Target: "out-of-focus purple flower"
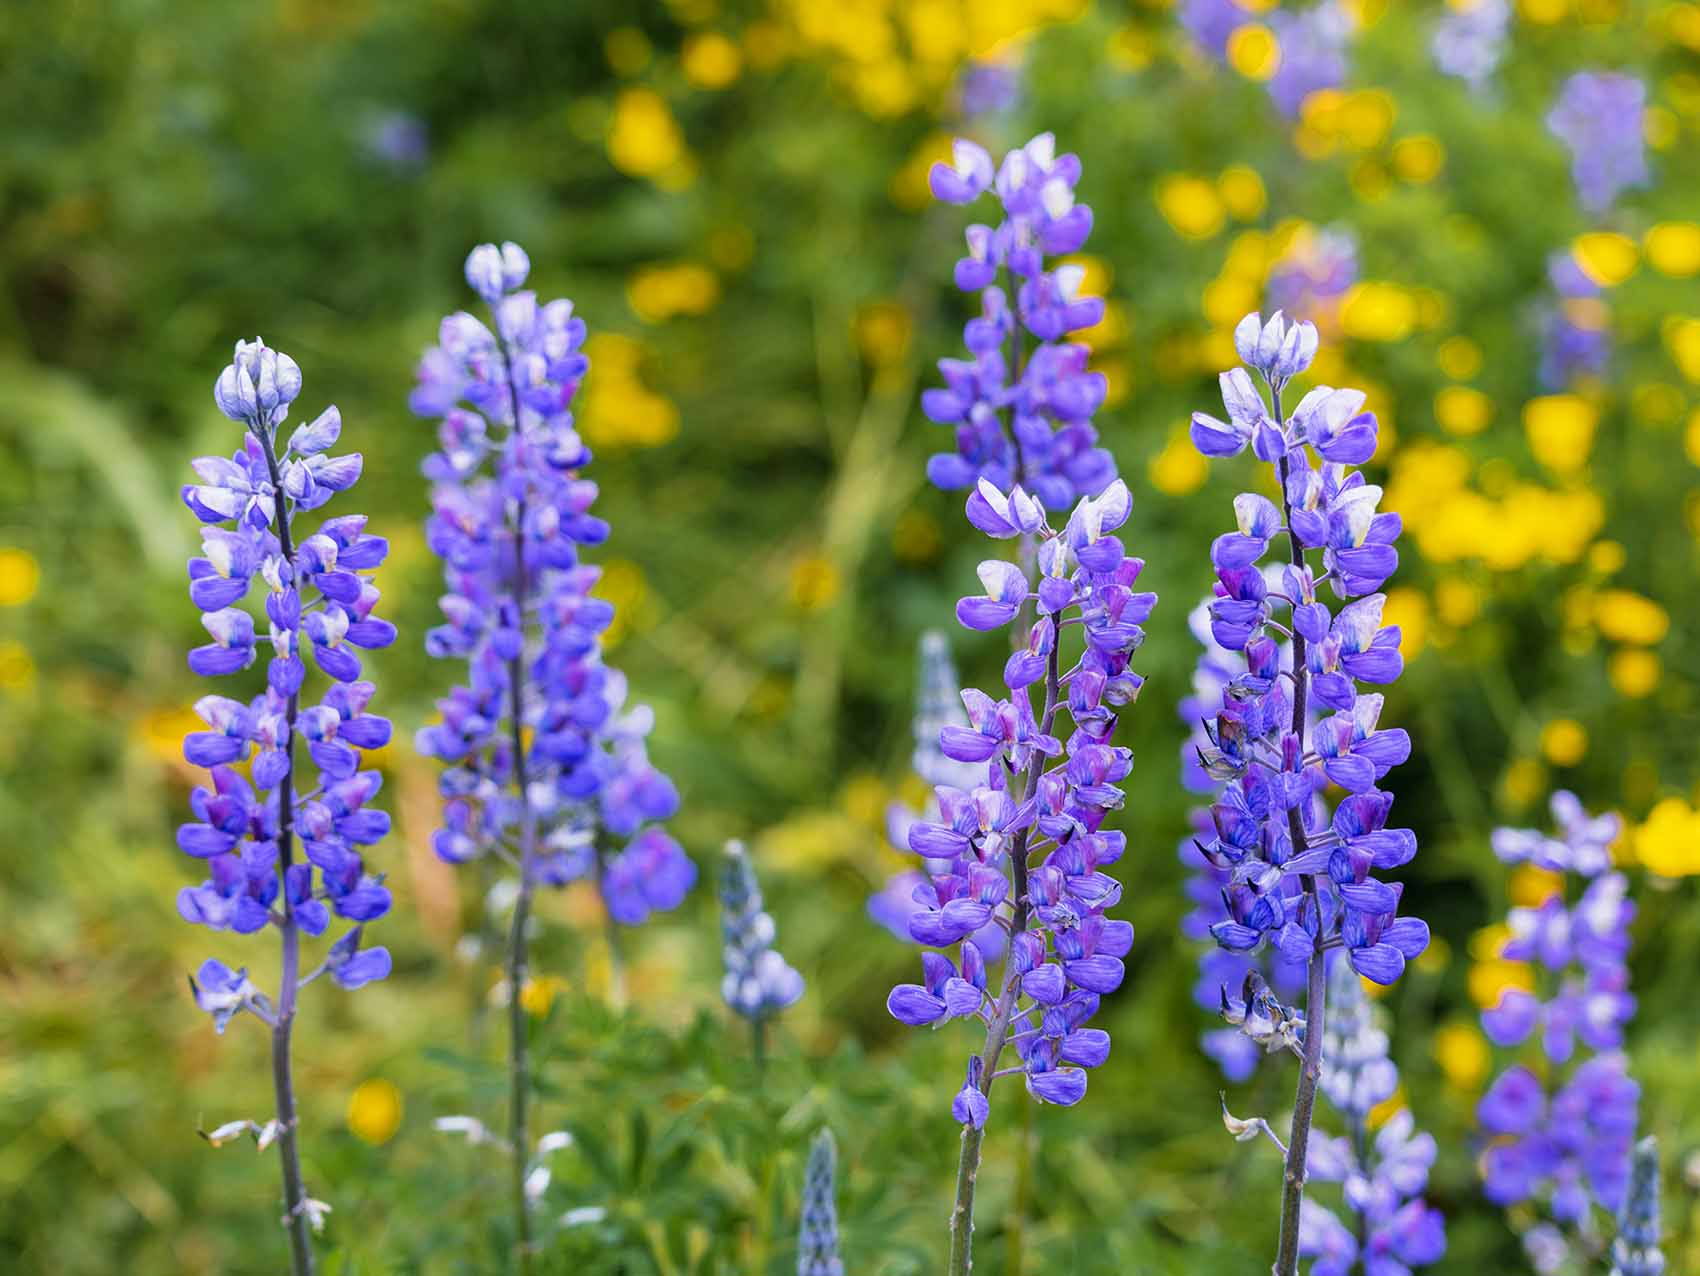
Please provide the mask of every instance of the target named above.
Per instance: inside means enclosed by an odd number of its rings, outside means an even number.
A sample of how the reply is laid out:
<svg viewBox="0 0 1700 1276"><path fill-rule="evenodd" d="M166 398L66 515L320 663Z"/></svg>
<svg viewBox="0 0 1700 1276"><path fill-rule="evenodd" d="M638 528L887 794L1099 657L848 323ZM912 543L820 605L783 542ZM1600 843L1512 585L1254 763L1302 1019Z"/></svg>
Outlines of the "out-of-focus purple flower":
<svg viewBox="0 0 1700 1276"><path fill-rule="evenodd" d="M1644 136L1646 90L1642 81L1620 73L1583 71L1569 77L1547 117L1548 128L1571 152L1573 180L1584 208L1594 217L1606 213L1624 190L1646 185L1649 179Z"/></svg>
<svg viewBox="0 0 1700 1276"><path fill-rule="evenodd" d="M1572 903L1563 888L1538 905L1513 908L1503 957L1531 964L1537 979L1536 992L1510 988L1482 1016L1483 1031L1497 1046L1537 1048L1544 1059L1538 1070L1519 1064L1505 1069L1487 1089L1477 1108L1477 1121L1489 1140L1480 1161L1486 1196L1505 1207L1535 1200L1546 1205L1553 1221L1572 1235L1589 1230L1592 1204L1614 1213L1623 1207L1639 1094L1621 1050L1624 1028L1636 1010L1628 979L1629 926L1635 913L1623 875L1611 872L1609 848L1621 829L1617 816L1589 817L1573 794L1558 793L1551 804L1561 835L1554 837L1530 830L1497 830L1491 839L1496 854L1507 863L1530 863L1587 883ZM1556 1245L1569 1247L1562 1230Z"/></svg>
<svg viewBox="0 0 1700 1276"><path fill-rule="evenodd" d="M430 159L430 136L425 122L415 114L402 110L386 110L374 114L364 122L360 132L360 143L366 155L378 164L396 173L406 175L416 174L425 168Z"/></svg>
<svg viewBox="0 0 1700 1276"><path fill-rule="evenodd" d="M1541 355L1539 374L1542 385L1549 390L1564 390L1585 379L1605 376L1611 356L1610 308L1600 286L1585 274L1571 252L1565 251L1551 255L1548 272L1553 294L1535 312Z"/></svg>
<svg viewBox="0 0 1700 1276"><path fill-rule="evenodd" d="M1280 64L1268 83L1269 94L1279 109L1290 118L1297 117L1306 98L1320 90L1338 88L1344 83L1347 69L1346 49L1353 30L1353 20L1343 5L1335 0L1324 0L1306 9L1295 11L1279 7L1266 16L1280 50Z"/></svg>
<svg viewBox="0 0 1700 1276"><path fill-rule="evenodd" d="M541 302L523 287L531 263L518 244L475 247L464 265L467 282L489 305L493 329L465 311L449 316L421 362L411 404L417 414L438 418L439 447L422 466L433 487L426 542L444 564L443 623L426 634L430 655L466 662L468 679L438 703L440 720L417 733L418 750L447 764L438 782L445 801L444 825L432 842L440 857L455 863L494 853L518 862L527 882L557 885L593 876L612 920L630 926L681 903L697 879L693 861L658 825L676 813L680 798L671 781L650 762L645 742L655 722L648 706L628 706L626 677L604 662L602 636L613 618L613 606L593 594L601 570L580 560L581 549L604 542L609 526L591 513L598 487L582 473L592 458L574 427L572 402L589 365L582 349L587 331L568 300Z"/></svg>
<svg viewBox="0 0 1700 1276"><path fill-rule="evenodd" d="M1084 244L1092 225L1092 211L1074 197L1081 170L1078 156L1057 153L1052 135L1042 134L1007 154L995 170L990 155L974 141L957 139L951 164L935 164L929 178L934 195L945 202L967 205L992 190L999 202L1002 219L996 227L974 223L966 231L968 253L956 264L955 279L961 291L979 294L980 314L965 326L968 357L939 362L945 385L922 394L922 409L930 420L954 430L955 449L935 455L928 463L928 479L944 490L970 489L983 480L1001 494L1017 484L1052 509L1102 491L1116 476L1114 460L1098 443L1091 419L1108 392L1104 375L1088 370L1089 349L1067 337L1101 322L1103 299L1080 295L1082 269L1072 265L1047 266L1047 259L1074 253Z"/></svg>
<svg viewBox="0 0 1700 1276"><path fill-rule="evenodd" d="M1021 100L1023 84L1023 69L1019 62L1002 60L978 60L968 63L962 72L957 91L958 107L963 118L969 120L1000 114L1013 110Z"/></svg>
<svg viewBox="0 0 1700 1276"><path fill-rule="evenodd" d="M734 840L726 845L720 883L724 964L723 997L733 1010L749 1020L764 1020L795 1003L804 993L804 980L773 947L776 932L772 917L765 911L761 889L743 844Z"/></svg>
<svg viewBox="0 0 1700 1276"><path fill-rule="evenodd" d="M844 1265L839 1254L835 1191L836 1144L830 1129L823 1128L812 1144L805 1172L799 1232L797 1276L844 1276Z"/></svg>
<svg viewBox="0 0 1700 1276"><path fill-rule="evenodd" d="M1265 289L1266 303L1278 313L1304 314L1332 332L1342 298L1359 277L1356 239L1348 229L1301 230L1285 253L1271 267Z"/></svg>
<svg viewBox="0 0 1700 1276"><path fill-rule="evenodd" d="M1430 43L1430 51L1436 67L1443 73L1464 80L1476 94L1484 92L1503 55L1512 14L1508 0L1472 0L1461 7L1448 7L1436 24Z"/></svg>
<svg viewBox="0 0 1700 1276"><path fill-rule="evenodd" d="M1665 1260L1661 1247L1660 1216L1660 1171L1657 1139L1650 1135L1638 1141L1634 1151L1631 1178L1626 1200L1618 1220L1618 1234L1611 1249L1612 1263L1611 1276L1661 1276L1665 1269Z"/></svg>

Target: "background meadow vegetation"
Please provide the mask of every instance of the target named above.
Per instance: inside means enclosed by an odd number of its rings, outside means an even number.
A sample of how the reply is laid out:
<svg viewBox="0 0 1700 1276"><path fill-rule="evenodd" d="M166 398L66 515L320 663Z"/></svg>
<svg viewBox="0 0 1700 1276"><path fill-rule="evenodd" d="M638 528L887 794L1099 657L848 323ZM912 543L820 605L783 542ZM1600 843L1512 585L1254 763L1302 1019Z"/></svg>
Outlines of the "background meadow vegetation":
<svg viewBox="0 0 1700 1276"><path fill-rule="evenodd" d="M806 1143L822 1122L838 1133L846 1269L892 1276L937 1270L958 1139L947 1111L967 1038L901 1029L883 1003L915 959L866 916L865 897L903 863L882 837L887 802L919 796L908 766L915 641L969 589L981 540L921 472L944 435L915 406L964 316L949 279L964 217L929 205L924 174L960 121L962 73L976 60L1011 70L1016 101L971 126L993 146L1048 128L1085 163L1080 195L1097 211L1087 282L1111 303L1089 340L1112 389L1098 427L1136 492L1127 538L1164 596L1139 663L1151 681L1123 723L1135 747L1121 913L1139 928L1125 986L1105 1007L1116 1049L1079 1108L1037 1112L1012 1088L998 1098L980 1199L980 1267L989 1273L1262 1271L1275 1230L1276 1156L1223 1135L1215 1067L1200 1054L1178 846L1190 802L1176 778L1195 643L1185 627L1242 470L1196 457L1184 435L1274 269L1324 262L1339 231L1356 241L1356 282L1311 297L1332 384L1365 385L1384 427L1372 473L1409 529L1391 603L1410 666L1386 713L1416 740L1397 793L1422 842L1405 898L1436 942L1388 998L1407 1102L1443 1147L1428 1196L1451 1220L1445 1274L1527 1270L1512 1229L1477 1193L1470 1113L1492 1065L1475 1013L1528 971L1499 959L1495 918L1544 886L1488 852L1495 823L1539 824L1556 785L1627 817L1619 855L1636 885L1634 1069L1667 1156L1671 1270L1700 1272L1700 1041L1695 573L1700 534L1700 6L1686 0L1521 0L1502 67L1481 94L1433 69L1428 42L1443 5L1354 0L1347 79L1287 118L1270 102L1268 41L1239 38L1225 67L1201 53L1161 0L666 0L76 0L0 8L0 918L0 1270L31 1274L277 1272L275 1162L243 1145L211 1150L195 1130L267 1110L264 1034L245 1024L218 1040L183 983L210 947L172 906L194 867L171 844L193 778L179 751L196 691L181 654L200 634L182 580L197 528L175 496L192 456L232 446L208 391L235 338L259 333L302 363L308 404L336 401L367 469L358 504L396 548L378 579L403 639L373 662L398 739L381 757L397 831L374 855L398 897L384 930L396 975L355 998L312 997L297 1037L309 1188L332 1203L329 1273L488 1273L507 1247L499 1161L431 1131L439 1115L501 1111L481 883L433 859L434 769L409 743L452 675L422 655L439 585L420 533L431 430L405 411L413 363L445 310L466 304L459 264L471 243L512 237L529 248L539 290L573 297L593 332L581 417L612 524L604 591L619 607L612 656L658 713L652 753L685 794L674 831L704 866L729 835L751 842L787 956L810 981L756 1087L746 1037L718 1002L719 928L711 889L629 936L630 1008L611 1007L607 949L591 895L549 894L529 1008L542 1061L541 1127L572 1130L547 1207L606 1211L555 1236L545 1271L772 1274L789 1270ZM1652 184L1590 219L1543 119L1565 76L1587 66L1626 69L1646 81ZM1610 335L1610 367L1554 393L1539 381L1549 254L1569 251L1603 291L1567 316ZM1285 1113L1292 1070L1270 1068L1231 1094L1236 1112ZM995 678L1001 638L953 638L965 681ZM266 970L265 946L222 936L217 951Z"/></svg>

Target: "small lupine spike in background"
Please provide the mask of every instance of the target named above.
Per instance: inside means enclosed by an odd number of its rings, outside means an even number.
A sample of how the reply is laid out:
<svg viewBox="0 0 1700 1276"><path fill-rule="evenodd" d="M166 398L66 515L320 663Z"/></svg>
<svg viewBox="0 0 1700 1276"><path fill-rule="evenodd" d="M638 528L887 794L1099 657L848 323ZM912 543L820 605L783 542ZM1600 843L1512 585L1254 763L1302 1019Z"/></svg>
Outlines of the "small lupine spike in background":
<svg viewBox="0 0 1700 1276"><path fill-rule="evenodd" d="M723 961L722 997L731 1009L750 1023L755 1066L758 1074L766 1067L767 1025L776 1014L799 1001L804 991L804 980L774 947L777 926L766 911L760 884L744 843L734 840L725 844L720 876Z"/></svg>
<svg viewBox="0 0 1700 1276"><path fill-rule="evenodd" d="M844 1276L844 1266L839 1256L839 1242L836 1205L836 1143L830 1129L823 1128L812 1143L805 1170L799 1230L797 1276ZM1640 1272L1628 1276L1645 1276Z"/></svg>
<svg viewBox="0 0 1700 1276"><path fill-rule="evenodd" d="M1630 1181L1623 1210L1619 1213L1619 1231L1611 1249L1612 1261L1611 1276L1662 1276L1666 1266L1661 1246L1660 1208L1660 1160L1657 1139L1650 1135L1638 1141L1634 1150Z"/></svg>

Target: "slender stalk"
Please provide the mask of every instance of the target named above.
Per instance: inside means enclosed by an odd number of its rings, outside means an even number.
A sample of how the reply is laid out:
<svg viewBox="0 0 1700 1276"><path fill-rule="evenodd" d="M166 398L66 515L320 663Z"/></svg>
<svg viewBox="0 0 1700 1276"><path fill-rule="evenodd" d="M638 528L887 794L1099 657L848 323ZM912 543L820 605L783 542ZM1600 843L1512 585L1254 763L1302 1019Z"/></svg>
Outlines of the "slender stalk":
<svg viewBox="0 0 1700 1276"><path fill-rule="evenodd" d="M1305 1045L1285 1159L1279 1243L1272 1276L1297 1276L1300 1213L1307 1173L1308 1147L1321 1068L1326 992L1325 940L1317 879L1311 874L1304 879L1306 901L1316 918L1317 931L1307 973ZM1294 687L1292 729L1304 755L1309 674L1304 636L1295 630L1292 636L1293 683ZM1303 550L1291 528L1291 508L1286 488L1290 465L1284 455L1278 467L1283 513L1288 530L1292 563L1301 570L1305 564ZM1307 841L1300 812L1296 807L1288 811L1289 831L1296 856L1307 851ZM1283 420L1281 388L1272 387L1272 405L1277 424Z"/></svg>
<svg viewBox="0 0 1700 1276"><path fill-rule="evenodd" d="M984 1134L969 1124L963 1128L955 1202L950 1223L951 1244L948 1276L967 1276L972 1267L973 1206ZM1020 990L1020 980L1010 956L1006 956L1000 992L981 1053L980 1090L988 1097ZM1028 863L1029 827L1018 832L1011 852L1014 908L1011 937L1025 932L1029 918ZM1050 734L1060 702L1059 643L1055 643L1049 655L1045 682L1046 699L1039 732ZM1043 755L1036 752L1011 795L1019 804L1031 790L1043 762Z"/></svg>
<svg viewBox="0 0 1700 1276"><path fill-rule="evenodd" d="M300 974L300 934L286 890L282 892L281 970L276 1019L272 1032L272 1066L285 1211L284 1222L290 1240L292 1276L312 1276L314 1264L297 1137L299 1122L292 1082L291 1037ZM285 751L288 764L279 785L279 879L284 880L293 861L294 837L294 737L299 708L299 691L289 694L286 709ZM256 432L264 453L274 494L274 523L283 560L293 566L293 549L289 515L271 432ZM289 588L298 588L292 578Z"/></svg>
<svg viewBox="0 0 1700 1276"><path fill-rule="evenodd" d="M765 1016L759 1016L750 1020L752 1036L752 1055L755 1074L759 1084L765 1072L767 1056L767 1036L766 1029L767 1021Z"/></svg>
<svg viewBox="0 0 1700 1276"><path fill-rule="evenodd" d="M525 1188L530 1141L528 1126L529 1075L528 1028L522 997L529 971L528 929L534 884L530 872L535 851L535 821L529 800L524 723L524 649L507 662L511 697L510 732L514 784L522 810L519 887L509 936L508 967L509 1072L510 1088L509 1140L512 1163L512 1195L515 1220L517 1268L523 1275L531 1272L533 1243L529 1202ZM514 599L519 616L526 616L528 574L524 551L527 503L523 494L516 503L513 525L514 545ZM513 436L523 446L521 409L506 341L501 346L513 420Z"/></svg>

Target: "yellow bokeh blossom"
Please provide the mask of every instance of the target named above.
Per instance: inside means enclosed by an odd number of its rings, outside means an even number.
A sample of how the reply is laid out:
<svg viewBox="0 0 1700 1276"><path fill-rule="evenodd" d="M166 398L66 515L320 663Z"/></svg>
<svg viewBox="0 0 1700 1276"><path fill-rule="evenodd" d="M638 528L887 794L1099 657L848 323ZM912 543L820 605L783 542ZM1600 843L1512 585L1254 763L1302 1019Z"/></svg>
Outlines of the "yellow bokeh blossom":
<svg viewBox="0 0 1700 1276"><path fill-rule="evenodd" d="M1466 380L1476 375L1482 367L1483 357L1481 347L1471 339L1463 336L1453 336L1442 343L1437 352L1437 363L1444 374L1455 380Z"/></svg>
<svg viewBox="0 0 1700 1276"><path fill-rule="evenodd" d="M1678 278L1688 278L1700 273L1700 225L1693 222L1663 222L1655 225L1645 233L1643 244L1647 259L1653 268L1666 275Z"/></svg>
<svg viewBox="0 0 1700 1276"><path fill-rule="evenodd" d="M1341 322L1343 330L1348 336L1364 340L1391 342L1401 340L1410 334L1417 321L1417 309L1415 300L1409 291L1395 284L1375 281L1360 281L1348 290L1341 303Z"/></svg>
<svg viewBox="0 0 1700 1276"><path fill-rule="evenodd" d="M1233 165L1223 170L1217 181L1217 190L1225 207L1234 218L1241 221L1250 221L1262 216L1267 204L1267 193L1261 177L1255 169L1244 165Z"/></svg>
<svg viewBox="0 0 1700 1276"><path fill-rule="evenodd" d="M1400 653L1407 662L1414 661L1424 648L1430 625L1430 609L1428 599L1421 591L1408 587L1398 587L1388 591L1383 610L1383 624L1400 626L1401 632Z"/></svg>
<svg viewBox="0 0 1700 1276"><path fill-rule="evenodd" d="M1604 231L1593 231L1579 236L1572 243L1572 254L1577 265L1588 278L1602 287L1616 287L1633 275L1639 263L1639 250L1635 241L1620 233Z"/></svg>
<svg viewBox="0 0 1700 1276"><path fill-rule="evenodd" d="M1700 384L1700 318L1677 317L1673 316L1662 325L1662 333L1666 345L1677 366L1689 381Z"/></svg>
<svg viewBox="0 0 1700 1276"><path fill-rule="evenodd" d="M1656 690L1662 678L1662 665L1657 655L1647 650L1636 648L1626 648L1613 653L1607 664L1608 679L1619 694L1628 699L1643 699Z"/></svg>
<svg viewBox="0 0 1700 1276"><path fill-rule="evenodd" d="M1652 872L1670 878L1700 874L1700 813L1681 798L1669 797L1655 803L1644 821L1633 831L1632 842L1636 858Z"/></svg>
<svg viewBox="0 0 1700 1276"><path fill-rule="evenodd" d="M678 434L679 414L675 404L644 386L638 374L645 350L639 342L621 334L602 331L590 337L585 348L595 373L587 379L580 397L579 428L593 447L616 449L624 447L654 447L667 443Z"/></svg>
<svg viewBox="0 0 1700 1276"><path fill-rule="evenodd" d="M789 594L794 606L803 611L818 611L831 605L842 592L841 574L833 562L819 555L808 555L798 560L790 569Z"/></svg>
<svg viewBox="0 0 1700 1276"><path fill-rule="evenodd" d="M1174 173L1159 180L1156 190L1156 201L1160 212L1173 228L1184 237L1194 239L1208 239L1219 233L1225 222L1225 209L1215 184L1200 176Z"/></svg>
<svg viewBox="0 0 1700 1276"><path fill-rule="evenodd" d="M553 975L544 975L526 980L522 987L519 1000L524 1012L534 1018L542 1018L548 1015L558 997L566 990L567 984L563 978Z"/></svg>
<svg viewBox="0 0 1700 1276"><path fill-rule="evenodd" d="M1493 419L1493 401L1485 394L1469 386L1453 385L1444 388L1436 394L1434 406L1436 418L1442 427L1452 434L1466 436L1482 433Z"/></svg>
<svg viewBox="0 0 1700 1276"><path fill-rule="evenodd" d="M1164 447L1148 461L1148 477L1155 488L1171 496L1187 495L1201 487L1208 477L1208 463L1193 445L1184 429L1172 433Z"/></svg>
<svg viewBox="0 0 1700 1276"><path fill-rule="evenodd" d="M1576 473L1585 466L1589 457L1598 421L1598 411L1592 403L1574 394L1558 394L1533 398L1524 406L1523 423L1532 453L1539 463L1556 474L1567 475Z"/></svg>
<svg viewBox="0 0 1700 1276"><path fill-rule="evenodd" d="M1430 134L1416 134L1402 139L1392 147L1392 163L1394 171L1403 180L1419 184L1430 182L1439 175L1444 163L1445 153L1442 144Z"/></svg>
<svg viewBox="0 0 1700 1276"><path fill-rule="evenodd" d="M645 88L629 88L621 92L616 99L607 134L607 148L611 161L622 171L635 176L656 178L682 164L688 158L684 138L665 101L655 91Z"/></svg>
<svg viewBox="0 0 1700 1276"><path fill-rule="evenodd" d="M351 1094L347 1112L347 1123L350 1131L363 1141L374 1146L382 1145L394 1137L400 1126L404 1111L403 1095L394 1083L381 1078L363 1081Z"/></svg>
<svg viewBox="0 0 1700 1276"><path fill-rule="evenodd" d="M909 312L898 302L881 301L867 304L859 309L854 320L854 333L857 345L864 358L875 367L887 367L900 363L909 348L913 326Z"/></svg>
<svg viewBox="0 0 1700 1276"><path fill-rule="evenodd" d="M1670 624L1668 612L1655 601L1625 589L1609 589L1599 593L1596 600L1595 623L1604 636L1618 642L1641 645L1652 645L1661 642L1668 632Z"/></svg>
<svg viewBox="0 0 1700 1276"><path fill-rule="evenodd" d="M635 27L623 26L610 31L604 40L604 52L610 67L619 75L629 77L639 74L650 62L653 51L651 43L643 31Z"/></svg>
<svg viewBox="0 0 1700 1276"><path fill-rule="evenodd" d="M32 553L22 548L6 547L0 549L0 606L20 606L31 601L38 590L41 572L39 562Z"/></svg>
<svg viewBox="0 0 1700 1276"><path fill-rule="evenodd" d="M658 323L679 315L701 315L711 309L720 298L720 282L713 271L697 263L680 262L641 267L628 280L626 291L628 303L635 315L649 323Z"/></svg>
<svg viewBox="0 0 1700 1276"><path fill-rule="evenodd" d="M1267 81L1276 74L1281 62L1281 52L1278 40L1269 27L1261 23L1247 23L1239 26L1230 33L1225 51L1227 63L1242 75L1255 81Z"/></svg>
<svg viewBox="0 0 1700 1276"><path fill-rule="evenodd" d="M1461 1020L1439 1026L1433 1037L1433 1055L1452 1089L1468 1093L1475 1091L1485 1079L1491 1065L1491 1052L1485 1039L1476 1025Z"/></svg>
<svg viewBox="0 0 1700 1276"><path fill-rule="evenodd" d="M1575 766L1586 754L1588 746L1588 735L1583 725L1571 718L1559 718L1548 722L1543 726L1540 737L1541 752L1553 765L1563 767Z"/></svg>
<svg viewBox="0 0 1700 1276"><path fill-rule="evenodd" d="M1564 886L1563 874L1530 864L1524 864L1517 867L1510 875L1508 883L1508 893L1511 903L1518 907L1535 908L1556 894L1561 894Z"/></svg>
<svg viewBox="0 0 1700 1276"><path fill-rule="evenodd" d="M715 90L726 88L737 80L742 71L743 57L738 45L722 34L715 32L706 32L691 36L685 42L680 55L680 65L686 77L692 84L704 89Z"/></svg>

